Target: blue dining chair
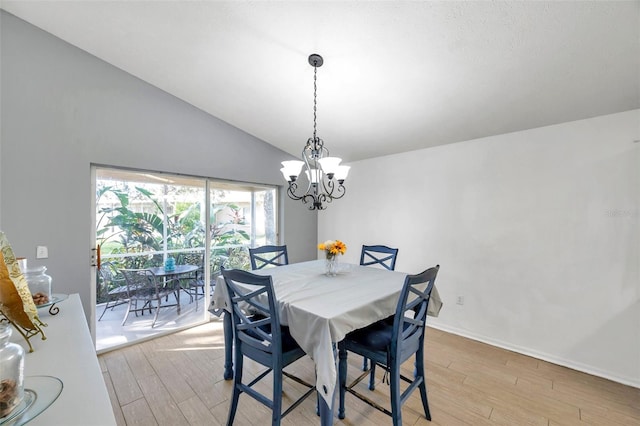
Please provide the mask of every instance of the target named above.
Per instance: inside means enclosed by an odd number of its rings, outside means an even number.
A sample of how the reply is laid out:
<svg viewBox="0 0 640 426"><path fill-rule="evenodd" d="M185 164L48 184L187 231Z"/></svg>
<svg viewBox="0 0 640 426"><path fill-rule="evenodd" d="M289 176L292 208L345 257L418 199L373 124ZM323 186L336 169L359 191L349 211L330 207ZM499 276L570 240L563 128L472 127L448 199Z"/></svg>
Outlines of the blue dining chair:
<svg viewBox="0 0 640 426"><path fill-rule="evenodd" d="M382 267L389 270L395 270L395 265L397 256L399 249L395 248L391 248L385 245L363 245L361 253L360 264L362 266L380 265ZM372 366L370 384L370 389L374 390L375 372L375 366ZM368 370L368 361L365 357L363 360L362 370L364 371Z"/></svg>
<svg viewBox="0 0 640 426"><path fill-rule="evenodd" d="M398 252L398 248L393 248L383 245L363 245L362 248L360 262L361 266L379 265L389 270L394 270L395 268L396 259Z"/></svg>
<svg viewBox="0 0 640 426"><path fill-rule="evenodd" d="M379 410L391 416L394 426L402 425L402 405L417 387L420 392L426 419L431 420L428 402L424 369L424 342L428 304L435 280L439 269L438 265L416 275L407 275L393 318L393 324L383 320L348 334L343 341L338 343L339 366L339 408L338 415L340 419L345 419L345 393L348 392ZM354 386L367 376L369 372L362 373L354 382L347 386L347 355L348 351L364 356L380 367L385 369L390 387L390 399L391 411L379 405L354 390ZM415 355L415 371L413 380L401 374L401 365ZM400 379L410 384L405 391L401 393Z"/></svg>
<svg viewBox="0 0 640 426"><path fill-rule="evenodd" d="M280 425L281 419L290 412L315 391L315 386L306 382L301 379L286 372L283 369L304 356L304 352L290 334L287 327L281 326L271 276L256 275L246 271L222 269L222 273L230 305L232 321L235 358L234 383L227 425L232 425L238 405L240 394L245 393L252 397L272 410L272 425ZM283 413L282 408L282 395L283 375L309 388L303 395L294 402ZM242 382L244 356L268 368L248 384ZM251 387L272 372L273 374L273 393L271 400Z"/></svg>
<svg viewBox="0 0 640 426"><path fill-rule="evenodd" d="M280 266L288 264L288 260L287 245L265 245L265 246L254 248L249 248L250 259L252 270L257 270L269 266Z"/></svg>

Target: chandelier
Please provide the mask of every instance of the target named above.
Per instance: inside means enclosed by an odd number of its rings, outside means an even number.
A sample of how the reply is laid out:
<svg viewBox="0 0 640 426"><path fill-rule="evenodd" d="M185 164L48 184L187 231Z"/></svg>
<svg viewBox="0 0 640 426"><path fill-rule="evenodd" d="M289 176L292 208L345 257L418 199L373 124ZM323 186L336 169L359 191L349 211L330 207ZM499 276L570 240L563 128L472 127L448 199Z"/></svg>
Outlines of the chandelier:
<svg viewBox="0 0 640 426"><path fill-rule="evenodd" d="M340 165L341 158L329 157L329 151L324 145L324 141L317 136L317 68L323 66L323 58L317 54L311 54L308 59L309 64L314 67L314 95L313 118L313 136L308 139L302 153L302 160L283 161L281 171L288 184L287 194L292 199L297 201L301 200L304 204L310 203L309 210L322 210L327 207L322 203L330 203L334 199L342 198L346 192L343 184L349 172L349 166ZM298 178L304 166L308 184L305 192L298 194Z"/></svg>

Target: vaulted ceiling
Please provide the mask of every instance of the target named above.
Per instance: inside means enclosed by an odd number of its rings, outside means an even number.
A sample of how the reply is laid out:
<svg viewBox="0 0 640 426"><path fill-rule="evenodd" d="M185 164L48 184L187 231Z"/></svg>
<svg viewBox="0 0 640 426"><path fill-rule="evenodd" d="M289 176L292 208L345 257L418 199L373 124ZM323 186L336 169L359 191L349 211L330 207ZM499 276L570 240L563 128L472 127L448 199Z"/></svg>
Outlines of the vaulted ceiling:
<svg viewBox="0 0 640 426"><path fill-rule="evenodd" d="M640 1L556 1L444 2L394 1L305 2L275 1L1 1L2 9L251 134L296 156L313 132L313 69L306 60L311 52L323 55L325 64L318 70L318 133L334 155L352 161L640 108Z"/></svg>

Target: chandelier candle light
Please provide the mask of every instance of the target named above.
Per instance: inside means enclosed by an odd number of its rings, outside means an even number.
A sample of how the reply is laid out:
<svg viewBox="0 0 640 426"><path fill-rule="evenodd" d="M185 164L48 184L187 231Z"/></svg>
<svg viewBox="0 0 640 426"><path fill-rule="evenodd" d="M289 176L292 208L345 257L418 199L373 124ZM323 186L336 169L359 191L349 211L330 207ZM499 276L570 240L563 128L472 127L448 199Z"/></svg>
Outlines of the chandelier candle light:
<svg viewBox="0 0 640 426"><path fill-rule="evenodd" d="M313 54L308 57L309 64L314 67L314 93L313 122L313 136L308 139L302 153L302 161L295 160L291 161L283 161L281 171L288 184L287 194L291 199L305 203L310 203L309 210L322 210L326 208L323 203L329 203L334 199L342 198L345 193L344 181L348 174L350 166L340 165L341 158L329 157L329 151L324 145L324 141L317 136L317 68L323 65L323 58L317 54ZM304 166L308 185L306 191L301 195L296 194L298 187L297 179Z"/></svg>

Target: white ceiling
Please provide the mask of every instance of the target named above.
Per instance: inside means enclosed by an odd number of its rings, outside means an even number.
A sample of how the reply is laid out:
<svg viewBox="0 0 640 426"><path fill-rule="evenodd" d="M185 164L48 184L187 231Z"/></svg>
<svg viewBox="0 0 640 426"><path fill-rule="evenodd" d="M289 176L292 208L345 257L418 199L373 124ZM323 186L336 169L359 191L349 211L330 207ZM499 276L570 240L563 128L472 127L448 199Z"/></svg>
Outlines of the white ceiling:
<svg viewBox="0 0 640 426"><path fill-rule="evenodd" d="M313 129L313 69L307 62L308 54L320 53L326 62L318 71L318 134L332 152L346 162L640 108L640 1L564 2L519 1L481 2L317 1L313 2L221 1L0 1L3 9L269 143L297 156Z"/></svg>

